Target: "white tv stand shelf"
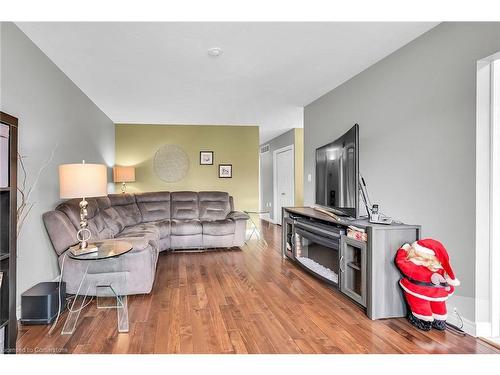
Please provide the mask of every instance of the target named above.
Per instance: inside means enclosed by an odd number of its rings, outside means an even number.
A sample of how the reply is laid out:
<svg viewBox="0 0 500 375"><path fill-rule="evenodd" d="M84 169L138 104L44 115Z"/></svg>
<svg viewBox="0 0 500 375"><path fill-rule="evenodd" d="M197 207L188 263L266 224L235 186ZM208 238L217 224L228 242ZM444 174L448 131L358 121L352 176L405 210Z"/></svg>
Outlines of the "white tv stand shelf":
<svg viewBox="0 0 500 375"><path fill-rule="evenodd" d="M411 243L420 238L421 225L394 224L386 225L369 223L367 219L352 220L341 218L337 220L331 216L309 207L291 207L282 209L282 253L285 258L296 263L300 264L294 255L296 245L290 239L295 238L295 224L302 222L312 227L316 226L321 229L346 230L350 224L363 229L367 232L367 242L355 240L344 235L340 236L340 246L338 250L339 264L339 280L337 284L331 283L340 291L365 308L367 316L373 320L385 318L404 317L406 313L406 308L403 296L398 283L401 276L394 263L394 258L397 250L405 243ZM349 272L359 272L361 284L355 292L350 285ZM348 258L352 253L358 251L357 262L350 262Z"/></svg>

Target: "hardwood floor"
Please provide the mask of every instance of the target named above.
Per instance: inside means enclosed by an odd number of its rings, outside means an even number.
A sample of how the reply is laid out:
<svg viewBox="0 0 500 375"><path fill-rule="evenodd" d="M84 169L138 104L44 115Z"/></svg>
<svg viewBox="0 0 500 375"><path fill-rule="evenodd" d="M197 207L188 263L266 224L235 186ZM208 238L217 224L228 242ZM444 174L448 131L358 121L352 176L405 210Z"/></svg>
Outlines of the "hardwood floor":
<svg viewBox="0 0 500 375"><path fill-rule="evenodd" d="M40 352L45 353L500 353L497 349L480 340L448 331L444 332L434 331L426 333L416 330L403 319L395 319L372 321L367 318L361 308L339 293L320 282L287 260L283 260L279 251L280 227L263 222L264 234L269 246L253 240L241 250L215 251L200 253L161 253L158 263L158 270L152 294L129 297L130 332L118 334L116 326L116 310L96 310L95 301L82 312L76 331L72 336L61 336L62 321L52 335L48 336L49 326L19 326L18 349L20 353Z"/></svg>

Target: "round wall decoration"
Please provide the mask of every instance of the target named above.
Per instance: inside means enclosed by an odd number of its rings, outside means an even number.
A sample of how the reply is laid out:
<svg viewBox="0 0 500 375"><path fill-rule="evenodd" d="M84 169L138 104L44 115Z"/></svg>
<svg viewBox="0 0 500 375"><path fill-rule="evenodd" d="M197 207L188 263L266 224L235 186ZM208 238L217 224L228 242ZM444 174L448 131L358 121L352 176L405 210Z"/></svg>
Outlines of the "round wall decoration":
<svg viewBox="0 0 500 375"><path fill-rule="evenodd" d="M167 144L162 146L156 151L153 162L153 169L155 174L162 180L166 182L175 182L180 180L185 177L189 169L189 158L185 151L180 147L176 145L171 145Z"/></svg>

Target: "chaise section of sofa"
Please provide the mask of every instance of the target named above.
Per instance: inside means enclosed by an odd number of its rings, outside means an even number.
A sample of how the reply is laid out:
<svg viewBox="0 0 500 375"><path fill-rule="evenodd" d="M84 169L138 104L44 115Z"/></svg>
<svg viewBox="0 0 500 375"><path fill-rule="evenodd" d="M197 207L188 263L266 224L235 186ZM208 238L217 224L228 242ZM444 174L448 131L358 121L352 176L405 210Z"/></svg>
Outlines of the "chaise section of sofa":
<svg viewBox="0 0 500 375"><path fill-rule="evenodd" d="M127 269L118 271L114 260L101 260L92 277L98 284L100 276L108 278L110 273L127 272L128 294L141 294L150 292L154 282L159 252L168 250L242 247L245 242L246 221L250 218L246 214L234 211L233 199L227 192L183 192L152 192L136 194L111 194L106 197L88 199L88 227L91 232L93 241L104 240L126 240L132 243L134 249L125 255L126 259ZM64 255L68 248L76 243L76 232L79 227L79 199L62 202L55 210L43 213L43 220L60 264L64 261L65 272L63 276L68 293L75 294L84 271L82 262L69 258Z"/></svg>

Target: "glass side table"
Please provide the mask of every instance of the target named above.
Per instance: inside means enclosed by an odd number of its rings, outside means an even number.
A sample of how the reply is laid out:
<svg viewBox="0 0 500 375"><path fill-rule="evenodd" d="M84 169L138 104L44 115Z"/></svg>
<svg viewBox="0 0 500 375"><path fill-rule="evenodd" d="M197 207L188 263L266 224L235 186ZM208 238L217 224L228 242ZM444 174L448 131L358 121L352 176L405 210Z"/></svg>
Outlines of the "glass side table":
<svg viewBox="0 0 500 375"><path fill-rule="evenodd" d="M85 270L81 280L76 294L69 308L69 312L61 333L62 335L73 334L81 311L88 305L89 294L96 296L98 309L107 308L113 308L117 309L117 322L118 332L129 332L129 325L127 299L127 268L126 259L123 255L129 252L133 247L131 243L125 241L115 240L100 241L92 242L92 244L98 247L99 251L77 256L72 254L70 250L67 251L67 256L74 260L85 262L84 266ZM116 299L116 303L103 302L111 299ZM99 281L96 279L95 275L99 275ZM81 303L76 302L81 298ZM106 275L105 279L102 275Z"/></svg>
<svg viewBox="0 0 500 375"><path fill-rule="evenodd" d="M251 211L247 210L242 212L246 213L249 216L252 227L252 231L249 236L248 235L247 241L251 240L254 234L255 234L258 240L262 240L267 246L267 243L263 237L262 234L254 220L252 215L257 215L260 220L260 216L265 214L269 214L269 211Z"/></svg>

